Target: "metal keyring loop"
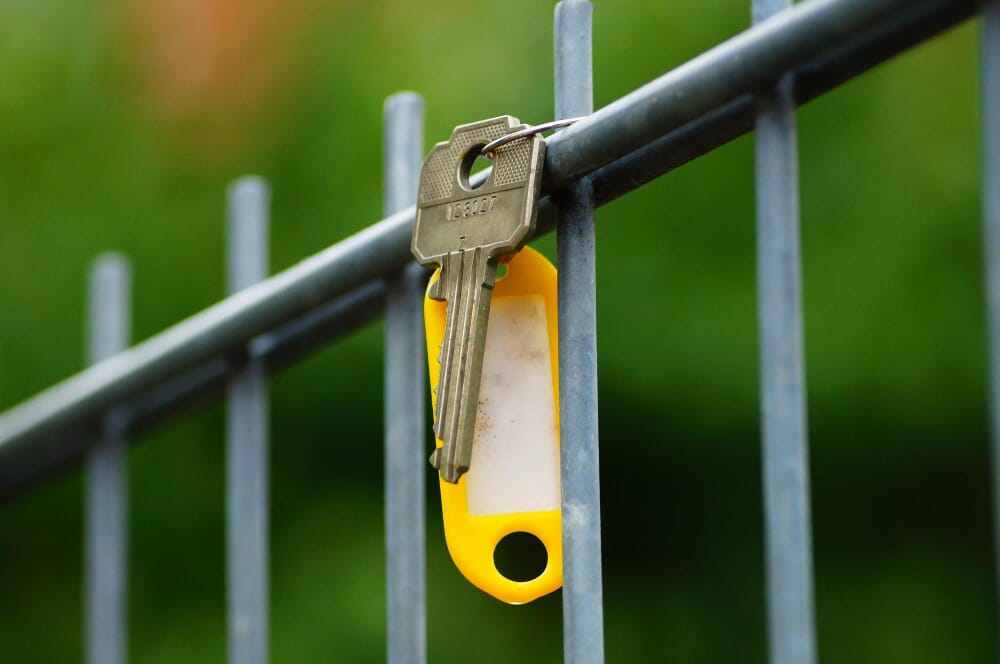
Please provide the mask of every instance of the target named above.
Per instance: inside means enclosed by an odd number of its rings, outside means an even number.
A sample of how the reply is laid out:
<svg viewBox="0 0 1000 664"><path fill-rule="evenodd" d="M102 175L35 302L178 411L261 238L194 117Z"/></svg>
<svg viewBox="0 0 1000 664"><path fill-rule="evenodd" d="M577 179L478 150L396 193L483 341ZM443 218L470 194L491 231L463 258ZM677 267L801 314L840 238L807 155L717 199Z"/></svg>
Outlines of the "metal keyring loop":
<svg viewBox="0 0 1000 664"><path fill-rule="evenodd" d="M481 150L480 154L489 159L493 159L497 148L517 140L554 129L566 127L571 125L584 118L582 117L576 117L556 120L536 125L529 126L501 137L485 145Z"/></svg>

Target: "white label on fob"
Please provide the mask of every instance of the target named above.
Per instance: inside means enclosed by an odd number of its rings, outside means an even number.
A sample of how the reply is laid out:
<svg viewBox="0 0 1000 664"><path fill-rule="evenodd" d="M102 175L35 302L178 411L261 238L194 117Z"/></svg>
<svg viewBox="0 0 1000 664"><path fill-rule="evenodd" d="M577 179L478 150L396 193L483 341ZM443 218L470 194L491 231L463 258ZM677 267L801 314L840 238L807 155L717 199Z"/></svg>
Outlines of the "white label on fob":
<svg viewBox="0 0 1000 664"><path fill-rule="evenodd" d="M487 333L471 467L466 477L469 514L474 516L554 510L561 508L559 465L559 448L545 302L542 296L495 297L492 302Z"/></svg>

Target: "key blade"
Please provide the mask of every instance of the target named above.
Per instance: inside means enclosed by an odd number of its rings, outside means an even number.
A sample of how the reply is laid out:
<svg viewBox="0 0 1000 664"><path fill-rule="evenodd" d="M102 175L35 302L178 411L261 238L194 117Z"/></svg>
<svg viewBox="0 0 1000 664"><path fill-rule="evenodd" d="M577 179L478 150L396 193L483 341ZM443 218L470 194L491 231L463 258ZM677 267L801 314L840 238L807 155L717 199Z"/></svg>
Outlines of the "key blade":
<svg viewBox="0 0 1000 664"><path fill-rule="evenodd" d="M496 272L496 261L490 258L482 248L452 253L446 256L440 279L447 279L445 287L448 296L445 336L442 348L441 371L438 387L435 432L443 444L437 466L443 479L454 484L470 467L478 406L480 384L491 298Z"/></svg>

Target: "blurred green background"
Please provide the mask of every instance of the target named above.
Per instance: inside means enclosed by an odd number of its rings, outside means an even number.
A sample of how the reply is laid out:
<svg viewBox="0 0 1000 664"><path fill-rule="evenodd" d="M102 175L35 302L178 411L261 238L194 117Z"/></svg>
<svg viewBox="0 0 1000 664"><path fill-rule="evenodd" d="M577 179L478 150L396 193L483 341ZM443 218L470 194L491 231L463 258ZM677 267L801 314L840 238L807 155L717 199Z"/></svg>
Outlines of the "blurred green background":
<svg viewBox="0 0 1000 664"><path fill-rule="evenodd" d="M427 98L427 144L447 138L453 125L508 112L534 123L552 118L551 4L528 0L495 3L328 0L4 0L0 9L0 398L9 407L79 369L83 363L84 278L89 260L103 249L121 249L134 261L134 338L140 340L218 300L223 295L223 192L228 180L251 171L273 185L272 266L276 272L381 218L381 105L394 90L416 89ZM976 24L969 23L902 56L800 111L804 277L818 632L821 659L828 662L986 662L996 660L991 551L979 190ZM609 662L761 662L766 657L756 342L752 137L743 138L599 211L599 314L606 635ZM276 376L272 382L272 653L274 662L378 661L385 658L382 496L382 328L378 324ZM148 435L130 451L130 649L134 663L221 662L225 653L222 416L213 405ZM81 652L81 480L72 470L0 506L0 662L76 662ZM561 651L561 599L558 593L522 608L506 607L464 582L446 555L435 483L428 481L428 651L433 662L558 661ZM601 106L747 27L750 14L745 0L598 2L595 12L595 102ZM554 256L552 237L535 244Z"/></svg>

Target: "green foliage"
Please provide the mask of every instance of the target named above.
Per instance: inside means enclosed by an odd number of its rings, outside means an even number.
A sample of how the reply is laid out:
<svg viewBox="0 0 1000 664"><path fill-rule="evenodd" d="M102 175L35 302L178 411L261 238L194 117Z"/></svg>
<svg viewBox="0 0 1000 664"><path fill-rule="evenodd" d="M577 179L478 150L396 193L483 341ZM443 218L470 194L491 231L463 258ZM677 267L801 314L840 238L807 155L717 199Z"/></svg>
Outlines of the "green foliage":
<svg viewBox="0 0 1000 664"><path fill-rule="evenodd" d="M274 187L273 268L282 269L380 218L380 110L386 94L414 88L427 98L427 144L446 138L455 124L509 112L531 123L551 119L551 5L523 0L505 3L302 1L279 37L265 36L284 61L266 104L251 94L261 72L236 66L224 82L240 95L182 113L167 110L150 55L163 44L132 25L156 3L0 2L0 378L3 405L10 406L81 368L85 269L92 256L107 248L127 252L135 264L135 339L143 339L223 296L223 189L231 178L249 171L268 177ZM800 113L804 268L818 624L821 658L833 662L992 661L994 641L979 204L975 26L970 23L804 107ZM741 139L600 210L599 300L605 589L609 661L755 662L766 659L757 388L752 138ZM379 661L385 654L381 462L381 326L324 351L273 379L272 651L275 662ZM130 453L130 648L135 662L218 662L225 652L222 418L216 405L145 437ZM81 649L81 481L75 469L0 507L0 661L74 662ZM429 648L433 662L556 661L562 650L559 594L525 607L505 607L465 583L444 549L435 483L428 481ZM745 2L599 3L595 11L596 102L602 105L743 29L750 15ZM241 57L265 48L249 41ZM551 237L536 244L553 256Z"/></svg>

